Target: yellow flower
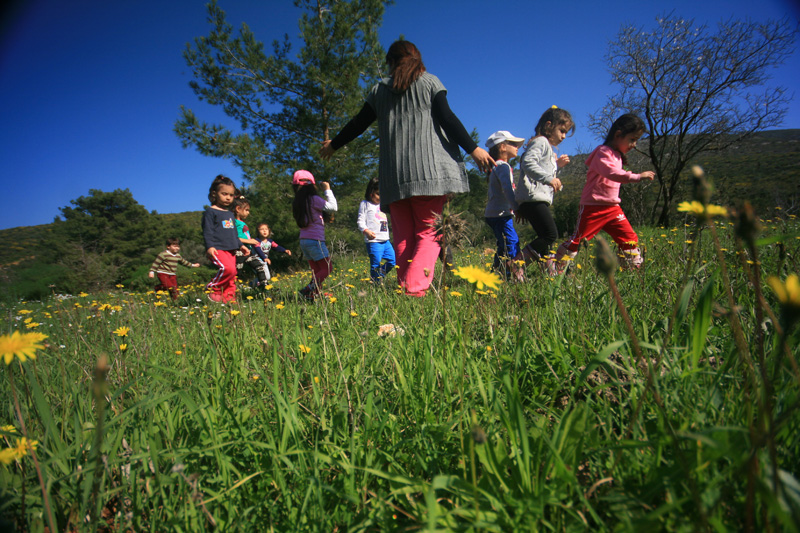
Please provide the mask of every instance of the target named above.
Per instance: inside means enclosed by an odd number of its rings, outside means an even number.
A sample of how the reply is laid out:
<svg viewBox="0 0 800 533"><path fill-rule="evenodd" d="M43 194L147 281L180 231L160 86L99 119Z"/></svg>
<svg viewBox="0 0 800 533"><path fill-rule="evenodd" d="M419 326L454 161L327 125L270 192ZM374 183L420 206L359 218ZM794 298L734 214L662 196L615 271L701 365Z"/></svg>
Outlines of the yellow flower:
<svg viewBox="0 0 800 533"><path fill-rule="evenodd" d="M26 328L31 329L39 326L42 324L35 322L31 322L26 324Z"/></svg>
<svg viewBox="0 0 800 533"><path fill-rule="evenodd" d="M302 353L309 353L311 350L311 348L305 345L301 344L300 343L299 348Z"/></svg>
<svg viewBox="0 0 800 533"><path fill-rule="evenodd" d="M273 287L273 285L269 284L264 287L265 290L271 290Z"/></svg>
<svg viewBox="0 0 800 533"><path fill-rule="evenodd" d="M230 313L232 317L238 316L240 313L240 311L238 310L231 310Z"/></svg>
<svg viewBox="0 0 800 533"><path fill-rule="evenodd" d="M165 306L166 304L165 302L161 301L156 301L153 305L157 307L160 306Z"/></svg>
<svg viewBox="0 0 800 533"><path fill-rule="evenodd" d="M84 298L90 296L87 293L83 292L82 292L77 296Z"/></svg>
<svg viewBox="0 0 800 533"><path fill-rule="evenodd" d="M282 304L278 304L274 306L276 307L274 308L279 309L283 309L285 306Z"/></svg>
<svg viewBox="0 0 800 533"><path fill-rule="evenodd" d="M18 314L22 315L31 314L32 312L31 310L27 310L23 309L18 311Z"/></svg>
<svg viewBox="0 0 800 533"><path fill-rule="evenodd" d="M785 283L781 283L778 277L772 276L767 279L767 282L774 291L779 301L782 305L796 310L800 308L800 280L796 274L791 274L786 279Z"/></svg>
<svg viewBox="0 0 800 533"><path fill-rule="evenodd" d="M248 300L252 300L254 299L253 296L249 295L245 298Z"/></svg>
<svg viewBox="0 0 800 533"><path fill-rule="evenodd" d="M15 450L18 457L22 457L28 454L28 450L36 450L38 445L38 441L34 440L29 440L24 437L19 438L21 439L16 439L16 443Z"/></svg>
<svg viewBox="0 0 800 533"><path fill-rule="evenodd" d="M716 216L723 216L727 217L728 215L727 209L721 206L710 204L705 206L700 202L695 200L691 202L686 201L679 203L677 210L680 212L685 212L693 214L698 217L707 218L712 218Z"/></svg>
<svg viewBox="0 0 800 533"><path fill-rule="evenodd" d="M357 317L358 315L358 313L354 311L351 311L350 314L351 317Z"/></svg>
<svg viewBox="0 0 800 533"><path fill-rule="evenodd" d="M497 289L499 284L502 282L499 276L494 273L485 271L479 268L470 266L458 267L453 272L454 274L472 283L475 283L478 289L482 289L486 287Z"/></svg>
<svg viewBox="0 0 800 533"><path fill-rule="evenodd" d="M314 376L314 382L318 384L320 382L320 378L318 376Z"/></svg>
<svg viewBox="0 0 800 533"><path fill-rule="evenodd" d="M20 362L24 362L28 359L36 359L36 351L44 348L41 343L47 337L40 333L22 333L15 331L10 335L4 335L0 336L0 355L4 358L6 365L9 365L16 355Z"/></svg>
<svg viewBox="0 0 800 533"><path fill-rule="evenodd" d="M12 463L13 461L17 459L17 454L15 448L7 448L0 451L0 464L8 465Z"/></svg>
<svg viewBox="0 0 800 533"><path fill-rule="evenodd" d="M128 335L130 331L130 327L120 327L113 331L113 333L120 337L124 337Z"/></svg>
<svg viewBox="0 0 800 533"><path fill-rule="evenodd" d="M450 294L451 296L458 297L462 296L463 295L459 292L455 291L451 291Z"/></svg>
<svg viewBox="0 0 800 533"><path fill-rule="evenodd" d="M122 284L116 284L116 288L124 288L124 285Z"/></svg>
<svg viewBox="0 0 800 533"><path fill-rule="evenodd" d="M177 350L176 352L175 350L175 355L182 355L182 351L181 350Z"/></svg>
<svg viewBox="0 0 800 533"><path fill-rule="evenodd" d="M123 343L119 345L119 349L121 352L125 352L127 350L128 346L127 344Z"/></svg>
<svg viewBox="0 0 800 533"><path fill-rule="evenodd" d="M0 427L0 431L1 431L8 433L16 433L16 428L12 425L7 425Z"/></svg>

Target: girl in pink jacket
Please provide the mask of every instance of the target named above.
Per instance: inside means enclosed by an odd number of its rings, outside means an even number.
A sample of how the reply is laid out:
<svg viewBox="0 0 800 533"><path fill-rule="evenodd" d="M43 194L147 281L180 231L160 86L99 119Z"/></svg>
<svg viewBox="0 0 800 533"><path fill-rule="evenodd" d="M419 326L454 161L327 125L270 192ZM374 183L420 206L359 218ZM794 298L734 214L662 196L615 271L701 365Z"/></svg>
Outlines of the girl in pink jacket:
<svg viewBox="0 0 800 533"><path fill-rule="evenodd" d="M637 236L619 205L619 190L621 184L643 180L653 180L655 174L651 170L638 174L624 170L623 166L626 162L626 154L635 147L638 140L645 132L645 124L637 115L625 114L617 119L612 125L603 144L595 149L586 160L587 172L587 180L582 193L577 227L570 239L561 244L556 254L555 263L556 272L560 274L566 270L569 261L577 255L580 243L583 239L590 240L601 231L608 233L616 243L623 255L626 267L639 268L642 262Z"/></svg>

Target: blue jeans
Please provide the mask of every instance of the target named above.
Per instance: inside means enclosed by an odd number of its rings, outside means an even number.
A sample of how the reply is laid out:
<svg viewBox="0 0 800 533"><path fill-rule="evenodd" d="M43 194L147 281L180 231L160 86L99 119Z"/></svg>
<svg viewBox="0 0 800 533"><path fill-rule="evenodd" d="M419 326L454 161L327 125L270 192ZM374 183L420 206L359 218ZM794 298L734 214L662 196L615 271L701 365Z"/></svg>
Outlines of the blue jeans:
<svg viewBox="0 0 800 533"><path fill-rule="evenodd" d="M381 242L367 242L366 246L370 261L370 275L373 281L380 282L384 276L394 268L396 264L395 252L389 240ZM380 264L383 259L384 263Z"/></svg>
<svg viewBox="0 0 800 533"><path fill-rule="evenodd" d="M497 244L497 249L492 266L496 271L500 266L502 261L508 259L514 259L519 251L519 239L515 230L512 216L504 216L502 217L486 217L485 221L492 229L496 238Z"/></svg>

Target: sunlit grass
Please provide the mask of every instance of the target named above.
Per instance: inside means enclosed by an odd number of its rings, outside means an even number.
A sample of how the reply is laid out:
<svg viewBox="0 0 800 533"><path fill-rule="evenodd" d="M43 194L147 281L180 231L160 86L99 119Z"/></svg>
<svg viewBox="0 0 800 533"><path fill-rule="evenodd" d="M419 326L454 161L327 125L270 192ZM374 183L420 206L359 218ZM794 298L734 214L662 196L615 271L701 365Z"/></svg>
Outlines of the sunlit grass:
<svg viewBox="0 0 800 533"><path fill-rule="evenodd" d="M83 529L85 516L118 530L391 530L395 529L533 531L740 529L750 519L756 528L790 529L800 509L789 490L800 461L796 332L779 330L778 318L795 294L800 228L794 219L777 212L766 222L757 258L736 240L728 220L711 220L722 242L717 250L707 226L700 231L694 224L640 231L644 267L638 272L615 271L615 283L642 355L638 357L607 280L595 272L595 246L580 251L568 276L548 278L533 270L525 284L495 283L482 268L492 258L472 248L455 254L465 279L438 271L432 292L424 299L407 299L392 284L376 288L368 283L368 262L337 260L323 297L313 304L299 301L295 292L308 281L308 272L275 275L268 291L251 291L243 283L236 306L212 304L201 286L183 286L176 305L166 294L129 292L124 286L102 294L85 294L3 307L3 334L35 332L42 336L35 360L12 360L0 396L3 447L18 450L0 469L3 515L31 531L48 525L44 492L59 530ZM16 444L21 417L41 465L42 480ZM751 356L750 363L740 355L729 314L736 313ZM764 292L752 269L776 278ZM726 261L730 287L722 286L719 257ZM737 305L732 310L724 294L729 289ZM19 415L13 405L12 388L19 397Z"/></svg>

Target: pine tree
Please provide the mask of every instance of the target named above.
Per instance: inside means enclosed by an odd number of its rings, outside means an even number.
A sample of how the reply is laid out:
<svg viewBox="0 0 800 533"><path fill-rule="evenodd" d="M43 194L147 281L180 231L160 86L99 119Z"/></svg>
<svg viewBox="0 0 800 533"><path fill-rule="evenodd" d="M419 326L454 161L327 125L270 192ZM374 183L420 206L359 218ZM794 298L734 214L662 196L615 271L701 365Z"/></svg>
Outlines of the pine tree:
<svg viewBox="0 0 800 533"><path fill-rule="evenodd" d="M377 162L377 144L375 133L366 133L342 155L329 162L322 162L317 154L321 142L337 132L361 107L367 89L379 79L385 53L378 41L377 31L382 20L386 0L296 0L294 4L304 12L299 21L300 36L304 44L299 53L293 54L289 37L272 43L272 53L268 55L249 27L244 23L236 36L215 0L207 6L212 32L188 45L184 55L195 79L190 84L198 98L221 107L227 115L237 122L242 131L234 132L222 125L203 123L190 109L183 107L174 129L185 147L193 146L203 154L230 159L242 169L245 179L252 182L251 189L263 193L277 193L273 177L284 184L291 171L301 168L311 170L319 179L341 184L354 183L374 173Z"/></svg>

